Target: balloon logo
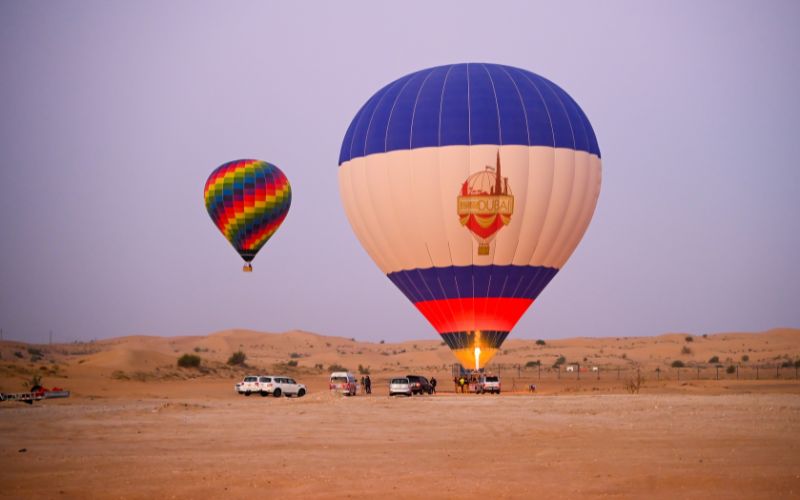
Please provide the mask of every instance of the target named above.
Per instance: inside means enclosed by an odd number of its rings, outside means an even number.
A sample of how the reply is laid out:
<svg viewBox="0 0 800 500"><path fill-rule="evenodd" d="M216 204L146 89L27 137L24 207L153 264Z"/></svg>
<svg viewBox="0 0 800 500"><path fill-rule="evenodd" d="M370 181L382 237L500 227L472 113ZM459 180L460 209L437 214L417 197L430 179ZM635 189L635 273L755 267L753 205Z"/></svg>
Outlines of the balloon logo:
<svg viewBox="0 0 800 500"><path fill-rule="evenodd" d="M601 155L592 126L578 104L559 86L531 72L510 66L468 63L434 67L406 75L380 89L358 111L344 136L339 161L339 186L344 208L356 236L380 269L423 314L465 367L479 369L491 360L517 322L573 253L592 219L601 187Z"/></svg>
<svg viewBox="0 0 800 500"><path fill-rule="evenodd" d="M291 202L291 188L287 178L277 166L258 160L243 159L226 163L215 169L207 179L204 191L205 204L211 219L245 262L243 269L246 273L252 271L251 262L259 251L277 230L287 215Z"/></svg>
<svg viewBox="0 0 800 500"><path fill-rule="evenodd" d="M462 184L461 193L457 200L458 212L461 224L467 228L479 242L478 255L488 255L490 251L490 243L494 236L503 226L508 225L513 212L514 200L508 185L508 178L501 176L500 158L498 150L496 167L487 166L485 171L473 174Z"/></svg>

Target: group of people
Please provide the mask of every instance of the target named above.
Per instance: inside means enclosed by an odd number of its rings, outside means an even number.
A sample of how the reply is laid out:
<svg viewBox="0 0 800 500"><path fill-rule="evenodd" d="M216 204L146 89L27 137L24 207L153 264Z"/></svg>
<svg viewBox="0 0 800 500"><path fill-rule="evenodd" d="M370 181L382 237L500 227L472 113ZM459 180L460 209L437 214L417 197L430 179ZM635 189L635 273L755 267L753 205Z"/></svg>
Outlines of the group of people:
<svg viewBox="0 0 800 500"><path fill-rule="evenodd" d="M362 376L361 381L361 385L362 389L365 394L371 394L371 381L369 375L365 375L367 376Z"/></svg>
<svg viewBox="0 0 800 500"><path fill-rule="evenodd" d="M455 392L459 392L463 393L471 391L470 386L475 387L479 380L477 374L471 374L469 375L463 375L454 377Z"/></svg>

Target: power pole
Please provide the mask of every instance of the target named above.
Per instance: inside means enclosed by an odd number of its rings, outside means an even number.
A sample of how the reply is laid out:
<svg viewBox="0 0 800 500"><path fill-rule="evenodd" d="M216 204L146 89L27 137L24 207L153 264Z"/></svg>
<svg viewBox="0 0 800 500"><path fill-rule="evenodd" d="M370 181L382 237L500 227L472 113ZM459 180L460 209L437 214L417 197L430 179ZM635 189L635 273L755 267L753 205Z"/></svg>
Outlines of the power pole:
<svg viewBox="0 0 800 500"><path fill-rule="evenodd" d="M49 333L49 345L52 345L52 330L50 330Z"/></svg>

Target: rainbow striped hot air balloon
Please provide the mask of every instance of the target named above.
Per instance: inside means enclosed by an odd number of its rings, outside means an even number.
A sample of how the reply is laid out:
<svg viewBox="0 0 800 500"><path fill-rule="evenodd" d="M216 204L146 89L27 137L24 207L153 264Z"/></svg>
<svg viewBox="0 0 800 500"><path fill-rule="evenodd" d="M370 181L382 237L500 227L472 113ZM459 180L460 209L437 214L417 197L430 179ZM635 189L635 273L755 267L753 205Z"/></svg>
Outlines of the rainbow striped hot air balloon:
<svg viewBox="0 0 800 500"><path fill-rule="evenodd" d="M252 271L251 262L258 252L277 230L287 215L291 202L291 188L287 178L279 168L269 163L259 160L243 159L226 163L215 169L206 181L204 195L207 210L214 223L233 246L245 262L244 271L248 272Z"/></svg>
<svg viewBox="0 0 800 500"><path fill-rule="evenodd" d="M339 161L339 186L345 209L356 236L380 268L430 322L465 367L480 369L490 360L524 312L567 261L581 239L594 213L601 182L600 152L592 127L577 103L554 83L528 71L503 65L470 63L435 67L409 74L383 87L360 108L344 136Z"/></svg>

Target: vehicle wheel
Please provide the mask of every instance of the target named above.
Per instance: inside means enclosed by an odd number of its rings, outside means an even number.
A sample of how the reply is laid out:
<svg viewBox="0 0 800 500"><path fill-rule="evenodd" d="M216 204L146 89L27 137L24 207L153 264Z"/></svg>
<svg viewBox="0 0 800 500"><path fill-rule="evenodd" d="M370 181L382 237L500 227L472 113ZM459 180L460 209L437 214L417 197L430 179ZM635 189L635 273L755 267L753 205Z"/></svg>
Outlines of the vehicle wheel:
<svg viewBox="0 0 800 500"><path fill-rule="evenodd" d="M248 391L243 394L248 397L252 394Z"/></svg>
<svg viewBox="0 0 800 500"><path fill-rule="evenodd" d="M263 397L265 397L269 395L266 391L261 391L260 394Z"/></svg>
<svg viewBox="0 0 800 500"><path fill-rule="evenodd" d="M496 391L496 394L499 395L500 394L500 390Z"/></svg>
<svg viewBox="0 0 800 500"><path fill-rule="evenodd" d="M306 392L304 388L303 390L302 388L298 391L297 396L298 397L302 397L304 396Z"/></svg>
<svg viewBox="0 0 800 500"><path fill-rule="evenodd" d="M276 398L281 396L281 390L279 389L275 389L273 392L273 396L276 397Z"/></svg>

